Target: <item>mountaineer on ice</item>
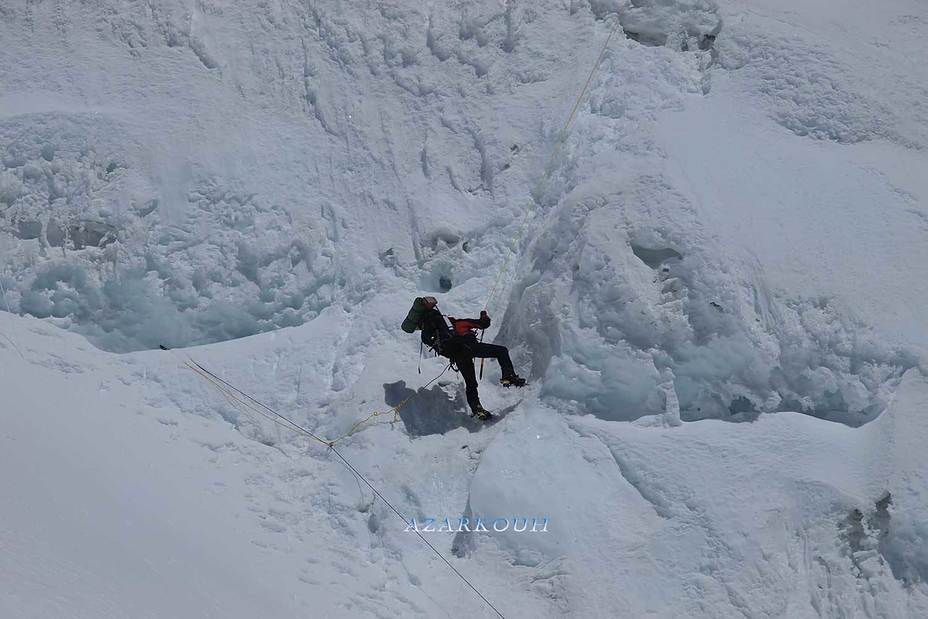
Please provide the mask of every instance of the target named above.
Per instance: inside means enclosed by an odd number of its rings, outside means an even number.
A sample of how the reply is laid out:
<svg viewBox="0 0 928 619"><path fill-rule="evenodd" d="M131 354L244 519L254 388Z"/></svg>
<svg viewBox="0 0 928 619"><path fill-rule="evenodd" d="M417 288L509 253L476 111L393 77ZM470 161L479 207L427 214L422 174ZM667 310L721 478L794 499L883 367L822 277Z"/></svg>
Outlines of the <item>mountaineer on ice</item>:
<svg viewBox="0 0 928 619"><path fill-rule="evenodd" d="M457 319L448 315L451 327L446 322L444 316L437 307L437 300L433 297L418 297L414 301L413 305L402 325L403 330L409 334L421 329L421 341L438 354L449 359L451 363L461 374L465 380L467 401L474 416L481 420L491 419L492 415L483 408L479 400L477 381L474 364L474 358L494 358L499 362L502 372L501 385L508 387L523 387L526 381L515 373L507 347L477 341L476 329L487 329L490 325L490 318L486 311L481 311L479 319Z"/></svg>

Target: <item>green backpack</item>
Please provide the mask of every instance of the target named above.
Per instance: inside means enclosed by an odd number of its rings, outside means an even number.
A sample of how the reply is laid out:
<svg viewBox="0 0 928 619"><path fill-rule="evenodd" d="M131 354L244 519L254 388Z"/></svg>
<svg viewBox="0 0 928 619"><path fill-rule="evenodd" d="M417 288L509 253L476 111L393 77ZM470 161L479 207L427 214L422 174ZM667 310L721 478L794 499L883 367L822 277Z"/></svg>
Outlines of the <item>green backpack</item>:
<svg viewBox="0 0 928 619"><path fill-rule="evenodd" d="M401 328L406 332L411 334L420 328L420 321L423 314L436 304L434 297L417 297L414 301L412 306L402 323Z"/></svg>

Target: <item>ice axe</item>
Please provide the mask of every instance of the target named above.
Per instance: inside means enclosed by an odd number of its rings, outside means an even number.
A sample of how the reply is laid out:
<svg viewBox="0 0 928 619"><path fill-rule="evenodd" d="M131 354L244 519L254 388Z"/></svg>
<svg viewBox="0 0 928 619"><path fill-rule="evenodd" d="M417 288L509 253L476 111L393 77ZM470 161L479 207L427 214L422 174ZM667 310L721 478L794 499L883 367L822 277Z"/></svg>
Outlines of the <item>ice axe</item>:
<svg viewBox="0 0 928 619"><path fill-rule="evenodd" d="M481 358L480 364L479 379L480 380L482 380L482 377L484 368L485 358ZM481 336L480 341L482 344L484 336L485 332L485 329L481 329Z"/></svg>
<svg viewBox="0 0 928 619"><path fill-rule="evenodd" d="M480 363L479 380L482 380L483 372L484 368L485 358L482 357ZM485 333L485 329L481 329L480 343L483 343ZM485 313L486 315L486 307L483 308L485 309L481 311L481 319Z"/></svg>

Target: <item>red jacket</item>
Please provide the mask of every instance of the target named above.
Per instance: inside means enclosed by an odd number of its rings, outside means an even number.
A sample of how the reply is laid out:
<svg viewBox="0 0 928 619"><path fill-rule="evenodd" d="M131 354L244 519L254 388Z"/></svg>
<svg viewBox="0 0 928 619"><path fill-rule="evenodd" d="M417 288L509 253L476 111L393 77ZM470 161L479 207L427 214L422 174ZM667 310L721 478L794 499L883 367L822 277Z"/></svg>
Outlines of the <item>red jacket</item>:
<svg viewBox="0 0 928 619"><path fill-rule="evenodd" d="M476 329L485 329L489 327L491 323L490 318L486 311L481 311L480 319L459 319L449 316L448 317L455 335L460 336L475 336Z"/></svg>

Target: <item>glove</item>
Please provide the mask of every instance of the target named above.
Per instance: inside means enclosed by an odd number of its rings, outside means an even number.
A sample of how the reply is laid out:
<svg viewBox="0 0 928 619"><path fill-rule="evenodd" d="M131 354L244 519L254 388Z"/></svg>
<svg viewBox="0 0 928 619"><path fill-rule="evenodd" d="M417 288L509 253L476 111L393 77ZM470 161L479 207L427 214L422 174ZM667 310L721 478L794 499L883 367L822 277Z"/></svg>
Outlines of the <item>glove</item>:
<svg viewBox="0 0 928 619"><path fill-rule="evenodd" d="M481 324L484 329L489 327L491 323L490 318L486 310L481 310L480 315L480 320Z"/></svg>

